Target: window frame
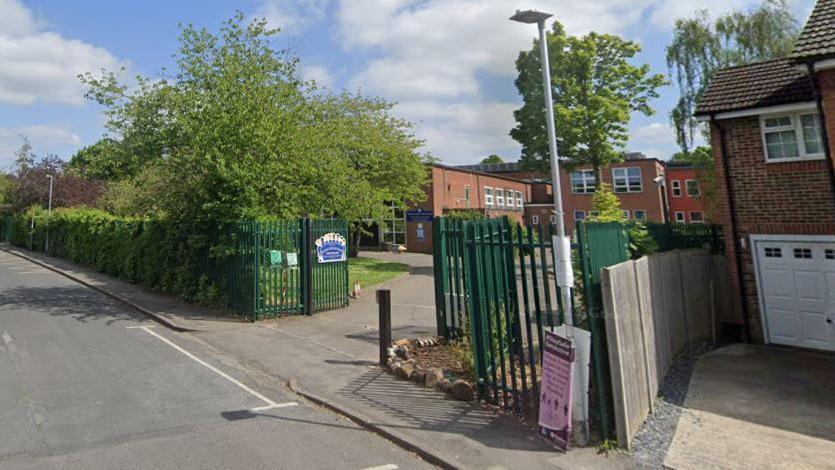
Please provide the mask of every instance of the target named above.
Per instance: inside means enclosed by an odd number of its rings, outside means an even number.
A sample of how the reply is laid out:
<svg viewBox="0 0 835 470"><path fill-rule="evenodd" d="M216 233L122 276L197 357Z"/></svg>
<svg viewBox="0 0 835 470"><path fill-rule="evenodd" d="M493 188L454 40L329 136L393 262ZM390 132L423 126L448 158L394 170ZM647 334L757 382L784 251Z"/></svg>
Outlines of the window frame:
<svg viewBox="0 0 835 470"><path fill-rule="evenodd" d="M697 198L701 197L701 193L700 182L698 179L686 179L684 187L685 189L685 193L688 197ZM690 183L696 183L696 194L691 194L690 189Z"/></svg>
<svg viewBox="0 0 835 470"><path fill-rule="evenodd" d="M504 195L504 191L503 188L496 188L494 194L495 206L499 208L503 208L505 205Z"/></svg>
<svg viewBox="0 0 835 470"><path fill-rule="evenodd" d="M584 169L582 170L575 170L570 173L570 179L572 194L594 194L596 187L596 175L593 169ZM582 190L580 191L575 190L574 181L574 174L582 174ZM589 183L589 179L588 175L591 175L591 183Z"/></svg>
<svg viewBox="0 0 835 470"><path fill-rule="evenodd" d="M763 156L766 163L776 163L825 159L824 144L821 128L820 115L814 110L801 110L803 111L765 114L759 116L759 120L761 139L763 147ZM798 156L787 158L769 158L766 136L769 133L786 132L788 131L794 131ZM818 140L821 147L821 151L816 153L808 153L806 147L806 142L803 135L802 116L811 115L815 120L818 132ZM778 119L784 117L789 117L791 121L790 125L767 128L765 122L769 119Z"/></svg>
<svg viewBox="0 0 835 470"><path fill-rule="evenodd" d="M516 202L516 206L519 210L523 210L524 208L524 196L522 192L520 191L515 191Z"/></svg>
<svg viewBox="0 0 835 470"><path fill-rule="evenodd" d="M494 199L493 188L491 187L485 186L484 189L485 207L493 207L494 205Z"/></svg>
<svg viewBox="0 0 835 470"><path fill-rule="evenodd" d="M646 220L647 213L646 210L633 210L633 216L634 220L642 220L640 221ZM643 216L639 217L638 217L639 212Z"/></svg>
<svg viewBox="0 0 835 470"><path fill-rule="evenodd" d="M586 211L582 210L574 210L574 221L585 221L586 219ZM578 214L581 214L581 217L577 218Z"/></svg>
<svg viewBox="0 0 835 470"><path fill-rule="evenodd" d="M675 211L674 214L675 223L679 223L686 224L686 213L683 211ZM679 220L679 215L681 216L681 220Z"/></svg>
<svg viewBox="0 0 835 470"><path fill-rule="evenodd" d="M682 191L681 180L676 179L671 181L671 193L673 197L682 197L683 193Z"/></svg>
<svg viewBox="0 0 835 470"><path fill-rule="evenodd" d="M505 195L505 203L506 207L513 209L515 209L515 194L513 190L509 189L505 189L504 191Z"/></svg>
<svg viewBox="0 0 835 470"><path fill-rule="evenodd" d="M612 168L612 186L615 193L643 193L643 177L642 168L637 166L631 166L629 167L624 167ZM632 190L629 183L629 170L637 170L638 174L638 190ZM625 187L620 189L619 189L617 181L620 178L625 178ZM621 177L618 177L617 173L622 171L625 174Z"/></svg>
<svg viewBox="0 0 835 470"><path fill-rule="evenodd" d="M534 225L539 225L540 221L539 215L535 214L531 216L531 224Z"/></svg>
<svg viewBox="0 0 835 470"><path fill-rule="evenodd" d="M631 211L626 209L621 209L623 214L625 218L625 220L630 220L631 216Z"/></svg>
<svg viewBox="0 0 835 470"><path fill-rule="evenodd" d="M690 211L690 223L693 224L705 224L704 212L702 211ZM699 214L700 216L700 220L694 220L693 215L695 214Z"/></svg>
<svg viewBox="0 0 835 470"><path fill-rule="evenodd" d="M471 202L471 186L467 184L464 188L464 194L465 204L466 208L470 208Z"/></svg>

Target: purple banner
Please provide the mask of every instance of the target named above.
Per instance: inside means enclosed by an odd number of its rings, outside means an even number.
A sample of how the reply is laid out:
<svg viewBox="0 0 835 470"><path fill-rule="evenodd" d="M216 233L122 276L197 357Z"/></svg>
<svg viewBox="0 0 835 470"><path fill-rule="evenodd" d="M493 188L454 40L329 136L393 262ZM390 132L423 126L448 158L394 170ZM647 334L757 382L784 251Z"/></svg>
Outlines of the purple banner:
<svg viewBox="0 0 835 470"><path fill-rule="evenodd" d="M564 451L568 449L571 433L573 397L574 349L570 340L546 330L542 368L543 374L541 384L539 410L539 432L541 436L550 442L557 448Z"/></svg>

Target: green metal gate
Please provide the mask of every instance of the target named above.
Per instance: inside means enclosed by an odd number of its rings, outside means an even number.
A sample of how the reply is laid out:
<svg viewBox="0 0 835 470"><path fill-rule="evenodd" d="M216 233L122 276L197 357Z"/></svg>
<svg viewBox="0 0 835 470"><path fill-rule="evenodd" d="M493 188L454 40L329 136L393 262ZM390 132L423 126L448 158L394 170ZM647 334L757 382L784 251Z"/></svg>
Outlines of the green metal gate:
<svg viewBox="0 0 835 470"><path fill-rule="evenodd" d="M334 219L315 220L302 219L295 221L241 221L225 226L220 243L216 243L211 257L214 261L211 271L214 282L221 287L229 308L254 320L289 314L311 314L315 312L347 306L349 294L347 250L345 261L329 262L319 262L316 253L315 241L326 234L335 233L347 240L348 228L346 221Z"/></svg>

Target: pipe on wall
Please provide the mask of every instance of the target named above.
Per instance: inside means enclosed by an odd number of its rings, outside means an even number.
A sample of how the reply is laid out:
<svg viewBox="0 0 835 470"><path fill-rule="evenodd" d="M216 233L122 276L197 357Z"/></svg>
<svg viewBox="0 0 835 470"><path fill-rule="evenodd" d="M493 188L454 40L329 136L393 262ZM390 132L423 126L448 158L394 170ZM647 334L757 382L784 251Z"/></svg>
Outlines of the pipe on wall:
<svg viewBox="0 0 835 470"><path fill-rule="evenodd" d="M824 147L824 155L826 159L833 199L835 200L835 167L832 160L825 115L822 102L822 98L814 68L814 62L807 62L806 67L817 108L822 140Z"/></svg>
<svg viewBox="0 0 835 470"><path fill-rule="evenodd" d="M743 265L741 252L743 248L739 235L734 192L731 183L728 160L727 142L726 131L715 117L715 115L710 115L710 121L714 123L719 131L720 147L722 155L722 163L725 176L725 187L727 188L732 240L735 251L736 267L738 275L739 292L741 296L741 304L743 319L743 340L747 343L751 342L751 336L748 301L743 274Z"/></svg>

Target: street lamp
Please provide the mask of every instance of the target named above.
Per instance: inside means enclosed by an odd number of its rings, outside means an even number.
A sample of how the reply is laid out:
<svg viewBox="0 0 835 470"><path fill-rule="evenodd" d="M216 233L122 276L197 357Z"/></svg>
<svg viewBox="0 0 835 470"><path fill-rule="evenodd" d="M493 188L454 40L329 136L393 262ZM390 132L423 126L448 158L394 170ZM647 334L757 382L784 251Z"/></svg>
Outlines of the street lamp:
<svg viewBox="0 0 835 470"><path fill-rule="evenodd" d="M52 200L53 192L53 184L54 176L50 174L46 176L49 180L48 212L46 231L45 251L48 255L49 251L49 233L51 217Z"/></svg>
<svg viewBox="0 0 835 470"><path fill-rule="evenodd" d="M564 214L561 192L561 183L559 169L559 159L556 142L552 92L549 59L545 30L545 21L554 15L534 10L517 11L509 20L527 24L537 24L539 34L545 107L547 116L547 127L549 143L552 185L558 238L554 237L553 247L555 254L555 269L557 276L557 283L560 288L565 324L569 326L573 326L571 289L574 285L571 258L571 247L570 238L565 235Z"/></svg>
<svg viewBox="0 0 835 470"><path fill-rule="evenodd" d="M670 220L670 216L669 203L667 197L666 178L665 174L661 174L653 180L658 186L661 193L662 207L663 214L662 215L662 221L665 223L669 223L671 219Z"/></svg>

